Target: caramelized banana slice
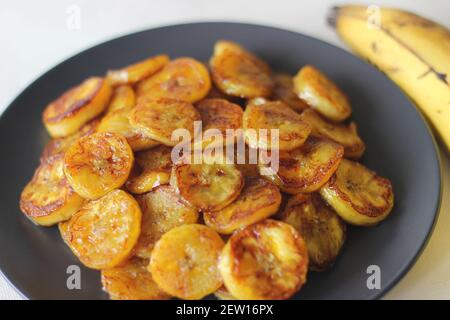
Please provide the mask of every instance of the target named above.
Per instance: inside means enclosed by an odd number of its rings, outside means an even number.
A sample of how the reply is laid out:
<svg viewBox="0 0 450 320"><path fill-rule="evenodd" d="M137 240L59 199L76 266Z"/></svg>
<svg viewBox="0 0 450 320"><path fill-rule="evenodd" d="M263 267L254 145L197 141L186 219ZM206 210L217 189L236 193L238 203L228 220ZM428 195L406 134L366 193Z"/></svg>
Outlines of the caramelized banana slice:
<svg viewBox="0 0 450 320"><path fill-rule="evenodd" d="M54 156L64 155L64 154L69 147L80 138L96 132L100 122L98 119L94 119L81 127L77 132L67 137L62 138L58 138L50 140L45 147L41 155L40 160L41 162L45 162L50 158Z"/></svg>
<svg viewBox="0 0 450 320"><path fill-rule="evenodd" d="M116 300L165 300L170 298L170 296L162 291L153 280L151 273L147 270L148 260L141 259L133 257L122 266L101 270L101 281L104 289L109 295L111 299Z"/></svg>
<svg viewBox="0 0 450 320"><path fill-rule="evenodd" d="M276 213L281 203L281 195L278 188L274 185L262 179L247 179L244 187L238 198L228 206L221 210L212 212L207 210L203 216L206 225L223 234L230 234L235 230L239 229L264 219Z"/></svg>
<svg viewBox="0 0 450 320"><path fill-rule="evenodd" d="M135 105L136 101L135 93L132 87L128 85L122 85L115 88L115 89L108 107L108 113L109 113L116 110L123 109L130 109Z"/></svg>
<svg viewBox="0 0 450 320"><path fill-rule="evenodd" d="M131 125L129 118L131 110L126 108L123 108L118 110L112 111L105 115L100 124L98 130L100 132L110 132L119 134L125 137L132 150L137 151L148 149L153 147L159 145L159 143L146 134L144 130L136 126Z"/></svg>
<svg viewBox="0 0 450 320"><path fill-rule="evenodd" d="M226 287L231 294L238 299L252 300L271 299L287 299L302 287L306 280L308 261L307 249L303 240L296 230L288 224L270 219L265 220L237 231L233 234L225 246L220 257L219 268Z"/></svg>
<svg viewBox="0 0 450 320"><path fill-rule="evenodd" d="M295 111L301 112L309 107L305 102L297 97L293 90L294 89L293 78L288 74L281 73L273 76L274 82L275 84L272 95L273 100L279 100L283 102Z"/></svg>
<svg viewBox="0 0 450 320"><path fill-rule="evenodd" d="M163 68L169 61L169 57L166 55L158 55L147 59L118 70L110 70L107 74L107 78L112 85L134 84L135 83L151 76Z"/></svg>
<svg viewBox="0 0 450 320"><path fill-rule="evenodd" d="M244 184L242 173L238 170L234 164L216 163L209 164L204 162L201 164L192 164L180 162L175 165L172 170L171 179L170 183L181 195L185 199L194 206L205 211L214 211L222 209L235 200L239 195Z"/></svg>
<svg viewBox="0 0 450 320"><path fill-rule="evenodd" d="M278 101L271 102L260 99L249 103L246 108L243 117L243 126L246 143L252 148L259 148L269 150L273 148L272 143L272 134L271 129L277 129L279 137L278 146L279 150L292 150L300 146L304 143L311 131L311 127L308 123L301 120L300 115L295 112L282 102ZM260 131L262 129L267 129L267 134Z"/></svg>
<svg viewBox="0 0 450 320"><path fill-rule="evenodd" d="M49 133L52 137L65 137L74 133L86 123L104 111L109 101L111 94L111 88L108 82L101 78L97 77L93 77L86 80L81 84L71 89L66 92L56 100L49 104L43 112L43 121Z"/></svg>
<svg viewBox="0 0 450 320"><path fill-rule="evenodd" d="M348 160L343 159L334 176L320 189L320 193L327 203L333 207L340 217L351 224L357 225L368 226L376 224L385 219L391 211L394 201L392 186L390 181L378 175L361 164Z"/></svg>
<svg viewBox="0 0 450 320"><path fill-rule="evenodd" d="M49 226L68 219L80 208L84 201L82 197L75 193L66 180L63 169L64 163L63 155L56 155L43 161L37 169L32 179L23 190L20 199L20 208L25 215L39 225Z"/></svg>
<svg viewBox="0 0 450 320"><path fill-rule="evenodd" d="M301 114L301 118L312 125L312 130L311 135L318 137L326 138L334 141L340 144L344 147L344 156L348 158L359 159L365 151L365 145L358 134L356 125L353 121L348 125L338 124L327 121L317 113L311 109L305 111Z"/></svg>
<svg viewBox="0 0 450 320"><path fill-rule="evenodd" d="M217 233L211 229L205 226L197 224L188 224L173 229L164 234L156 244L153 251L149 267L155 281L164 291L174 296L184 299L200 299L214 292L222 286L222 280L217 266L220 253L224 245L223 241Z"/></svg>
<svg viewBox="0 0 450 320"><path fill-rule="evenodd" d="M135 161L138 167L140 173L136 174L131 174L129 179L126 183L127 190L135 194L140 194L145 193L160 185L169 184L172 165L171 154L171 148L166 146L161 145L152 149L139 153L135 155Z"/></svg>
<svg viewBox="0 0 450 320"><path fill-rule="evenodd" d="M137 196L137 200L141 208L143 216L142 221L141 234L134 250L136 255L143 258L150 258L155 243L160 239L163 234L176 227L186 224L192 224L197 222L198 218L198 214L197 210L188 204L180 195L176 193L172 187L168 186L160 186L149 192L143 195Z"/></svg>
<svg viewBox="0 0 450 320"><path fill-rule="evenodd" d="M270 74L271 72L269 66L264 62L253 54L243 48L237 44L229 41L217 41L214 47L214 53L210 60L210 66L214 83L220 90L229 95L243 98L266 97L270 95L273 85L273 81Z"/></svg>
<svg viewBox="0 0 450 320"><path fill-rule="evenodd" d="M89 199L96 199L123 185L127 179L134 161L133 153L125 138L119 135L107 132L102 132L89 135L78 140L67 150L64 160L64 172L69 183L76 192L83 197Z"/></svg>
<svg viewBox="0 0 450 320"><path fill-rule="evenodd" d="M129 116L131 124L140 128L151 138L164 144L170 146L175 146L179 142L176 140L172 140L172 133L178 129L186 129L190 134L192 139L195 135L194 126L194 122L202 120L200 115L193 105L187 102L164 98L153 100L141 100L131 112Z"/></svg>
<svg viewBox="0 0 450 320"><path fill-rule="evenodd" d="M309 65L302 67L294 78L294 91L300 99L304 100L307 104L327 118L333 121L342 121L349 117L352 111L347 98L343 92L329 79L320 71L314 67Z"/></svg>
<svg viewBox="0 0 450 320"><path fill-rule="evenodd" d="M222 141L219 141L220 145L227 145L226 132L227 129L236 130L241 128L243 112L240 106L223 99L204 99L195 106L201 117L203 133L203 140L199 143L194 143L194 148L205 148L208 146L213 146L215 138L207 136L208 130L214 129L219 131L222 137ZM236 142L236 138L232 139L232 143Z"/></svg>
<svg viewBox="0 0 450 320"><path fill-rule="evenodd" d="M273 168L266 165L260 165L260 173L266 178L278 185L282 191L292 194L301 193L307 193L316 191L326 183L336 170L343 156L343 147L331 141L319 138L311 137L306 142L301 148L286 152L280 152L279 157L279 167L277 172L274 172Z"/></svg>
<svg viewBox="0 0 450 320"><path fill-rule="evenodd" d="M152 99L165 98L169 98L193 103L202 99L208 94L211 86L211 82L208 70L201 62L191 58L179 58L172 61L168 64L159 72L155 75L139 83L137 89L138 98L147 97Z"/></svg>
<svg viewBox="0 0 450 320"><path fill-rule="evenodd" d="M225 286L221 286L214 294L219 300L236 300L236 298L232 296L228 290L227 290Z"/></svg>
<svg viewBox="0 0 450 320"><path fill-rule="evenodd" d="M104 269L111 268L123 263L130 255L134 246L136 245L140 232L142 215L138 204L134 198L122 190L115 190L98 199L87 202L79 211L74 214L70 220L61 224L60 229L65 241L74 253L86 267L96 269Z"/></svg>
<svg viewBox="0 0 450 320"><path fill-rule="evenodd" d="M343 222L329 206L328 207L317 193L311 194L298 194L291 197L288 202L282 214L282 220L291 225L301 234L306 243L309 259L309 269L317 271L323 271L332 266L342 247L345 241L346 226Z"/></svg>

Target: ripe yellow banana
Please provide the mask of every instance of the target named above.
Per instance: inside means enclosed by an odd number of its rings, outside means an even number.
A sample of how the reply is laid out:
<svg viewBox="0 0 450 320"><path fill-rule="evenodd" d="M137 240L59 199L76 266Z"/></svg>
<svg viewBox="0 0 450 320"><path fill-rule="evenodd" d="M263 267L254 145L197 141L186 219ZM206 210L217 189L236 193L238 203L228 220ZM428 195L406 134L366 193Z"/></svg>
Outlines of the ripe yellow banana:
<svg viewBox="0 0 450 320"><path fill-rule="evenodd" d="M335 28L339 35L356 53L376 66L405 91L418 106L434 127L450 151L450 30L441 25L414 14L390 8L377 8L349 5L333 8L328 20Z"/></svg>

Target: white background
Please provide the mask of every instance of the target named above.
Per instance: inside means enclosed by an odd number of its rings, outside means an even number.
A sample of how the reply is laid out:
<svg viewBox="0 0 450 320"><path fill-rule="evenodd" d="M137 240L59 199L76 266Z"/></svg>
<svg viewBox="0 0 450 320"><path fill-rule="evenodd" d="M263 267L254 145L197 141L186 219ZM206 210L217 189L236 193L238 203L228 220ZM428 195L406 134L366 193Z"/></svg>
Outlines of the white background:
<svg viewBox="0 0 450 320"><path fill-rule="evenodd" d="M122 1L112 0L71 0L10 1L0 0L0 113L13 100L16 95L41 74L63 60L84 49L109 39L132 32L163 25L193 21L230 21L251 22L281 27L310 35L343 47L336 35L326 24L325 20L328 9L335 4L353 2L400 7L423 15L450 27L450 0L384 1L349 1L249 0L193 0L179 1L161 0L157 1L133 0ZM444 201L438 223L430 242L418 262L406 276L385 298L408 299L450 298L450 198L448 189L450 181L449 161L447 155L443 153L444 175ZM0 299L17 299L21 297L0 277ZM75 30L68 27L68 20L73 8L80 8L80 28Z"/></svg>

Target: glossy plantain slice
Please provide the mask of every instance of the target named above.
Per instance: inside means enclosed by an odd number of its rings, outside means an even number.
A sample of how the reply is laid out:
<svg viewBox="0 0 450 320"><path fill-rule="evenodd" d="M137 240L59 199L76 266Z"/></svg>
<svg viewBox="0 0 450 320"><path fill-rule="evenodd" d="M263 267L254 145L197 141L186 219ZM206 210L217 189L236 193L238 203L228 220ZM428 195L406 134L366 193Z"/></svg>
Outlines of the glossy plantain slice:
<svg viewBox="0 0 450 320"><path fill-rule="evenodd" d="M355 225L368 226L376 224L385 219L390 213L394 203L393 192L391 183L388 179L381 177L361 164L348 160L344 159L340 164L334 176L320 189L320 193L327 203L332 206L339 216L349 223Z"/></svg>
<svg viewBox="0 0 450 320"><path fill-rule="evenodd" d="M122 266L101 270L101 281L104 289L109 295L111 299L116 300L165 300L170 298L170 296L162 291L153 280L151 273L147 270L148 260L133 257Z"/></svg>
<svg viewBox="0 0 450 320"><path fill-rule="evenodd" d="M97 77L93 77L86 80L79 85L69 90L46 107L43 113L43 121L47 130L51 136L55 138L68 136L74 133L90 120L94 119L98 115L104 111L108 104L111 94L111 88L108 82L101 78Z"/></svg>
<svg viewBox="0 0 450 320"><path fill-rule="evenodd" d="M307 65L300 69L296 76L294 78L294 92L311 107L327 118L333 121L342 121L349 117L352 111L348 100L344 93L329 79L320 71L313 66Z"/></svg>
<svg viewBox="0 0 450 320"><path fill-rule="evenodd" d="M49 141L45 147L41 155L40 161L44 162L54 156L64 155L64 154L70 146L80 138L96 132L100 121L96 118L81 127L78 131L71 135L67 137L61 138L56 138Z"/></svg>
<svg viewBox="0 0 450 320"><path fill-rule="evenodd" d="M208 164L204 162L201 164L192 164L181 162L174 165L172 170L170 183L181 195L185 199L191 204L197 208L206 211L214 211L222 209L235 200L239 195L244 184L242 173L238 170L234 164L229 164L217 162Z"/></svg>
<svg viewBox="0 0 450 320"><path fill-rule="evenodd" d="M246 108L243 117L243 125L245 140L249 147L257 149L258 148L269 150L277 146L272 146L272 129L278 130L278 146L279 150L291 150L301 146L305 141L310 133L311 127L308 123L301 120L300 115L288 107L285 103L278 101L267 101L264 99L257 99L251 101ZM266 129L267 133L260 130Z"/></svg>
<svg viewBox="0 0 450 320"><path fill-rule="evenodd" d="M312 194L298 194L291 197L288 202L282 214L282 220L291 225L301 234L306 243L309 259L309 270L323 271L332 266L342 247L345 241L346 229L346 225L332 209L324 203L319 194L314 193Z"/></svg>
<svg viewBox="0 0 450 320"><path fill-rule="evenodd" d="M334 141L340 144L344 147L344 156L348 158L357 159L361 157L365 150L365 145L361 138L359 137L356 124L352 122L348 125L338 124L327 121L316 112L311 109L307 109L301 114L301 118L312 125L312 130L311 135L318 137L326 138Z"/></svg>
<svg viewBox="0 0 450 320"><path fill-rule="evenodd" d="M123 109L130 109L134 106L136 102L136 98L135 93L132 87L128 85L121 85L114 89L114 91L110 103L109 103L107 112L109 113L116 110Z"/></svg>
<svg viewBox="0 0 450 320"><path fill-rule="evenodd" d="M138 98L148 98L152 99L165 98L169 98L193 103L202 99L207 95L211 87L211 82L208 70L201 62L191 58L179 58L172 61L163 68L160 72L138 84L137 90Z"/></svg>
<svg viewBox="0 0 450 320"><path fill-rule="evenodd" d="M169 57L166 55L158 55L147 59L134 64L128 66L122 69L108 71L107 76L108 81L114 86L119 85L129 84L133 84L151 76L160 70L169 63Z"/></svg>
<svg viewBox="0 0 450 320"><path fill-rule="evenodd" d="M242 126L242 120L243 112L240 106L223 99L204 99L195 106L200 115L202 120L203 138L199 143L194 143L194 148L205 148L209 146L215 146L214 142L218 143L223 146L228 144L228 142L233 143L233 145L237 138L230 137L227 142L227 129L232 130L239 130ZM213 132L210 130L218 130L217 134L220 132L222 141L216 141L214 137L208 135L208 132Z"/></svg>
<svg viewBox="0 0 450 320"><path fill-rule="evenodd" d="M196 209L191 206L170 186L160 186L143 195L137 196L137 200L140 206L143 215L141 233L137 244L134 250L136 255L143 258L150 258L155 243L160 239L163 234L176 227L186 224L192 224L197 222L198 218L198 213Z"/></svg>
<svg viewBox="0 0 450 320"><path fill-rule="evenodd" d="M225 286L221 286L216 292L213 292L217 299L222 300L236 300L236 298L232 296L228 290L227 290Z"/></svg>
<svg viewBox="0 0 450 320"><path fill-rule="evenodd" d="M80 208L84 201L70 186L65 178L63 168L64 164L64 160L63 156L59 154L48 158L40 164L31 180L22 191L20 199L20 208L25 215L37 224L45 226L49 226L68 219Z"/></svg>
<svg viewBox="0 0 450 320"><path fill-rule="evenodd" d="M277 172L274 172L273 168L266 165L259 165L260 173L266 178L278 185L282 191L292 194L303 193L308 193L316 191L326 183L336 170L343 156L343 147L331 141L319 138L311 137L306 142L301 148L286 152L280 152L279 157L279 167Z"/></svg>
<svg viewBox="0 0 450 320"><path fill-rule="evenodd" d="M228 241L223 250L220 258L219 267L224 283L230 294L238 299L254 300L271 299L269 300L287 299L300 289L306 281L308 258L306 246L300 234L290 225L279 221L267 219L235 232Z"/></svg>
<svg viewBox="0 0 450 320"><path fill-rule="evenodd" d="M250 148L245 144L245 149L241 149L238 147L235 148L235 162L236 166L242 173L244 177L249 178L259 178L258 157L258 150ZM243 156L240 154L243 153Z"/></svg>
<svg viewBox="0 0 450 320"><path fill-rule="evenodd" d="M221 91L229 95L243 98L268 97L271 93L273 86L273 82L270 69L268 65L256 56L235 43L223 40L215 43L214 52L210 60L210 66L214 83Z"/></svg>
<svg viewBox="0 0 450 320"><path fill-rule="evenodd" d="M283 73L279 73L274 75L273 77L275 85L272 94L272 100L278 100L283 102L295 111L300 112L305 110L310 107L293 92L294 88L293 79L291 75Z"/></svg>
<svg viewBox="0 0 450 320"><path fill-rule="evenodd" d="M86 202L80 210L74 214L70 220L61 224L60 229L65 241L73 252L85 266L95 269L104 269L111 268L123 263L130 255L134 246L136 245L140 232L142 215L138 204L132 196L121 190L115 190L98 199Z"/></svg>
<svg viewBox="0 0 450 320"><path fill-rule="evenodd" d="M160 185L169 184L172 165L171 154L171 148L166 146L161 145L149 150L138 153L135 156L135 166L137 165L138 172L134 174L132 173L125 185L128 191L134 194L140 194L145 193Z"/></svg>
<svg viewBox="0 0 450 320"><path fill-rule="evenodd" d="M202 120L200 115L193 105L187 102L165 98L161 98L154 100L143 100L136 105L132 110L129 116L131 125L141 128L151 138L163 144L170 146L175 146L180 141L172 140L172 133L178 129L184 129L188 131L192 140L197 133L194 130L194 122Z"/></svg>
<svg viewBox="0 0 450 320"><path fill-rule="evenodd" d="M64 162L64 173L69 183L76 192L84 198L91 199L96 199L123 185L127 179L132 167L134 159L133 153L125 138L119 135L108 132L101 132L86 136L78 140L69 148L65 154Z"/></svg>
<svg viewBox="0 0 450 320"><path fill-rule="evenodd" d="M205 211L203 217L206 225L223 234L230 234L234 231L262 220L276 213L280 206L281 202L281 195L278 187L260 178L254 179L247 179L244 187L238 198L232 203L223 209L218 211Z"/></svg>
<svg viewBox="0 0 450 320"><path fill-rule="evenodd" d="M118 134L126 138L127 141L133 151L139 151L148 149L159 145L159 142L153 139L148 135L146 134L144 130L136 126L131 125L129 118L131 110L126 108L123 108L107 113L101 121L97 131L102 132L110 132Z"/></svg>
<svg viewBox="0 0 450 320"><path fill-rule="evenodd" d="M156 244L153 252L149 267L155 281L165 292L182 299L200 299L214 292L221 287L223 283L217 266L219 256L224 245L223 241L217 233L211 229L203 225L195 224L188 224L173 229L164 234Z"/></svg>

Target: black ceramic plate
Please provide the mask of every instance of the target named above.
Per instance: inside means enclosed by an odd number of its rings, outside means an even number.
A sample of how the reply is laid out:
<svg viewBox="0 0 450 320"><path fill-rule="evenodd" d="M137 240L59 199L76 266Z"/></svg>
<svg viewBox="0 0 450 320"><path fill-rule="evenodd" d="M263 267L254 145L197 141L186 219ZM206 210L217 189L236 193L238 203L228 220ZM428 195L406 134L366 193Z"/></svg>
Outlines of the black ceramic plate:
<svg viewBox="0 0 450 320"><path fill-rule="evenodd" d="M353 117L367 146L363 161L366 165L392 181L395 193L395 206L389 218L378 226L371 228L349 228L347 242L333 269L324 273L310 273L306 286L293 298L304 299L370 299L379 297L395 284L412 265L425 244L434 224L440 201L440 168L435 144L428 128L415 108L399 89L380 72L349 54L328 44L300 34L269 27L231 23L198 23L165 27L137 33L109 41L80 53L57 66L32 83L9 107L0 119L1 172L0 209L0 266L3 273L24 296L33 299L102 299L108 297L102 291L98 272L81 267L81 290L67 290L67 266L80 264L60 238L57 228L36 227L22 215L18 207L20 192L32 175L38 163L39 155L49 138L41 122L41 112L45 106L62 92L91 75L103 75L108 68L120 67L155 54L168 53L171 57L192 56L204 62L210 57L214 42L219 39L235 40L268 61L275 70L295 73L303 64L312 64L321 69L342 87L350 98L354 110ZM370 290L367 286L367 268L372 265L379 266L381 273L381 288Z"/></svg>

